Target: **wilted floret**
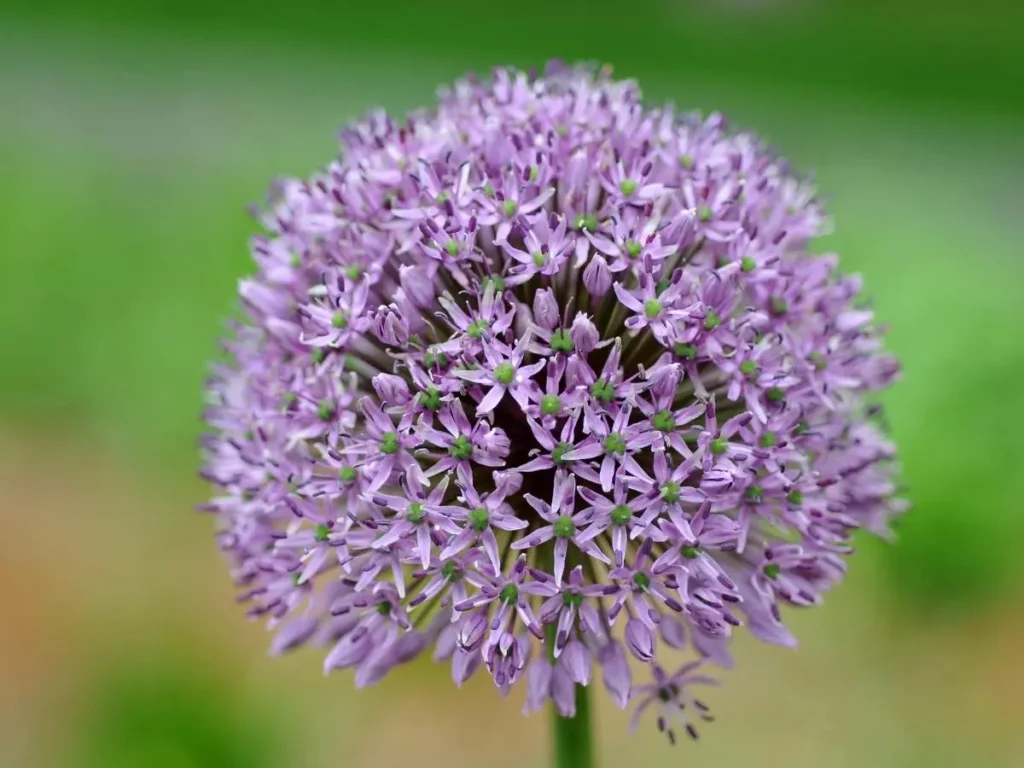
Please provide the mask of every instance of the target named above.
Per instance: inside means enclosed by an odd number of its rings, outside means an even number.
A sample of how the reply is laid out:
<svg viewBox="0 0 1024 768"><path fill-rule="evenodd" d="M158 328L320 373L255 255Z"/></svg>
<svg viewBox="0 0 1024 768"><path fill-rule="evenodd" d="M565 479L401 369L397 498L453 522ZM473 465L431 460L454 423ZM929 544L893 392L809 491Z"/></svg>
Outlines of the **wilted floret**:
<svg viewBox="0 0 1024 768"><path fill-rule="evenodd" d="M882 350L872 315L859 301L860 280L838 272L836 256L809 254L808 241L825 231L825 216L811 188L749 134L728 132L724 120L643 108L636 86L590 69L550 66L544 77L499 69L487 83L470 78L441 93L437 112L414 114L399 124L379 112L342 132L343 156L307 181L280 182L252 246L258 274L239 285L247 317L224 344L231 362L216 366L210 387L204 475L221 490L208 505L250 615L270 621L275 654L312 642L327 647L325 670L353 667L357 686L369 685L424 651L449 664L457 685L482 672L504 693L525 678L527 711L551 701L567 716L575 711L574 687L599 678L620 707L636 697L673 739L710 715L687 687L710 681L698 665L730 666L729 637L742 625L765 642L792 645L779 606L813 606L843 577L854 529L882 534L904 504L894 496L893 447L871 421L866 398L892 381L899 368ZM695 658L674 675L661 670L667 653L686 647ZM635 688L631 658L652 670Z"/></svg>

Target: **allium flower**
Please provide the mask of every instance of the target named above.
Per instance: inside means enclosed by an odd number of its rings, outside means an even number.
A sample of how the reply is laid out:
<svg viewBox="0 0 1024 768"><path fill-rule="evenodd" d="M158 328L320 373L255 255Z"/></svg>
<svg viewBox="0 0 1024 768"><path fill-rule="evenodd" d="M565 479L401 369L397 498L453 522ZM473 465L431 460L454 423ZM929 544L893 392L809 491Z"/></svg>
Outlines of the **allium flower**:
<svg viewBox="0 0 1024 768"><path fill-rule="evenodd" d="M739 626L770 643L792 645L781 608L813 606L844 576L853 532L861 526L880 536L905 505L894 493L894 448L872 421L871 395L894 381L899 366L881 350L880 330L859 301L860 279L839 273L836 256L810 254L807 243L827 228L812 188L749 134L729 132L724 120L643 108L637 87L598 70L552 65L543 76L501 69L486 83L471 77L441 92L438 108L397 122L378 112L342 132L342 157L309 179L279 182L252 247L259 271L239 286L247 320L236 325L210 381L204 476L220 488L209 505L248 612L273 626L275 654L312 642L327 648L325 670L354 667L357 685L368 685L424 652L449 663L456 683L485 673L503 693L525 679L527 712L550 700L567 717L577 711L576 688L601 680L615 703L652 712L670 738L711 717L690 687L710 681L707 665L731 666L728 639ZM674 674L663 670L681 647L694 656Z"/></svg>

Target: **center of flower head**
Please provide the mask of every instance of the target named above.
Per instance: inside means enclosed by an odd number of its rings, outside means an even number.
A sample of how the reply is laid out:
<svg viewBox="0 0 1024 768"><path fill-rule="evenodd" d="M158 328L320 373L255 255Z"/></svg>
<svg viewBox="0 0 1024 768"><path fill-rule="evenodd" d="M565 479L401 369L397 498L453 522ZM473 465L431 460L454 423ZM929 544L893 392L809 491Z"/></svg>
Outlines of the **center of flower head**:
<svg viewBox="0 0 1024 768"><path fill-rule="evenodd" d="M460 250L458 242L453 239L448 241L445 247L446 252L451 256L457 256Z"/></svg>
<svg viewBox="0 0 1024 768"><path fill-rule="evenodd" d="M482 319L477 320L472 322L467 326L466 335L473 339L480 339L488 329L489 325L487 321Z"/></svg>
<svg viewBox="0 0 1024 768"><path fill-rule="evenodd" d="M670 503L675 503L679 501L681 497L681 487L679 483L673 481L669 481L661 486L660 493L662 499Z"/></svg>
<svg viewBox="0 0 1024 768"><path fill-rule="evenodd" d="M636 259L640 254L642 250L642 245L639 241L632 239L626 241L625 247L627 255L631 259Z"/></svg>
<svg viewBox="0 0 1024 768"><path fill-rule="evenodd" d="M388 431L381 436L380 445L380 449L381 453L390 455L397 453L399 448L398 435L393 431Z"/></svg>
<svg viewBox="0 0 1024 768"><path fill-rule="evenodd" d="M573 445L566 442L559 442L552 451L551 458L553 463L559 466L563 466L570 461L564 458L565 454L573 449Z"/></svg>
<svg viewBox="0 0 1024 768"><path fill-rule="evenodd" d="M614 385L608 379L603 378L597 380L591 385L590 390L591 395L597 400L601 402L610 402L614 399L615 391Z"/></svg>
<svg viewBox="0 0 1024 768"><path fill-rule="evenodd" d="M821 352L815 351L808 354L808 361L811 362L816 371L823 371L827 366L827 361L824 355Z"/></svg>
<svg viewBox="0 0 1024 768"><path fill-rule="evenodd" d="M331 324L336 329L345 329L348 325L348 318L343 312L337 311L332 317Z"/></svg>
<svg viewBox="0 0 1024 768"><path fill-rule="evenodd" d="M704 324L704 328L709 331L717 327L721 324L721 319L718 313L713 309L709 309L705 317Z"/></svg>
<svg viewBox="0 0 1024 768"><path fill-rule="evenodd" d="M626 453L627 445L624 436L618 433L611 433L605 439L603 445L605 452L619 455Z"/></svg>
<svg viewBox="0 0 1024 768"><path fill-rule="evenodd" d="M425 367L430 368L438 367L445 368L449 365L449 357L443 352L435 347L427 350L424 354L423 360Z"/></svg>
<svg viewBox="0 0 1024 768"><path fill-rule="evenodd" d="M675 414L669 410L661 410L654 415L652 422L655 429L661 432L670 432L674 430L676 426Z"/></svg>
<svg viewBox="0 0 1024 768"><path fill-rule="evenodd" d="M317 416L319 420L326 422L333 419L335 412L335 403L329 399L324 399L319 401L317 408Z"/></svg>
<svg viewBox="0 0 1024 768"><path fill-rule="evenodd" d="M634 585L641 590L646 590L650 584L650 579L644 572L638 572L634 574L633 579Z"/></svg>
<svg viewBox="0 0 1024 768"><path fill-rule="evenodd" d="M330 530L329 526L321 523L316 525L314 529L314 539L316 542L323 543L328 541Z"/></svg>
<svg viewBox="0 0 1024 768"><path fill-rule="evenodd" d="M694 360L697 355L697 348L695 345L682 343L678 343L673 346L673 351L676 356L686 360Z"/></svg>
<svg viewBox="0 0 1024 768"><path fill-rule="evenodd" d="M574 218L573 227L579 231L586 231L591 232L596 231L599 225L595 215L587 213L580 213Z"/></svg>
<svg viewBox="0 0 1024 768"><path fill-rule="evenodd" d="M517 201L509 199L504 201L502 205L502 209L506 217L510 218L515 215L518 209Z"/></svg>
<svg viewBox="0 0 1024 768"><path fill-rule="evenodd" d="M506 284L504 278L500 275L489 275L483 280L482 287L485 292L488 287L492 287L496 294L497 293L505 290Z"/></svg>
<svg viewBox="0 0 1024 768"><path fill-rule="evenodd" d="M345 484L352 483L356 478L357 474L355 469L350 466L342 466L338 471L338 477L341 482Z"/></svg>
<svg viewBox="0 0 1024 768"><path fill-rule="evenodd" d="M550 346L553 351L560 352L567 354L571 353L574 348L574 343L568 331L564 329L557 329L552 334Z"/></svg>
<svg viewBox="0 0 1024 768"><path fill-rule="evenodd" d="M442 565L441 572L444 578L450 581L459 581L462 577L462 570L455 560L449 560Z"/></svg>
<svg viewBox="0 0 1024 768"><path fill-rule="evenodd" d="M718 456L725 454L727 451L729 446L728 442L725 438L719 437L711 441L710 448L712 454Z"/></svg>
<svg viewBox="0 0 1024 768"><path fill-rule="evenodd" d="M759 365L753 360L748 359L742 362L739 367L741 373L748 378L755 378L759 372Z"/></svg>
<svg viewBox="0 0 1024 768"><path fill-rule="evenodd" d="M499 595L499 600L508 605L514 605L518 600L519 592L518 587L515 583L510 583L501 588Z"/></svg>
<svg viewBox="0 0 1024 768"><path fill-rule="evenodd" d="M632 518L632 509L623 503L614 507L611 512L610 515L612 523L617 526L623 526L628 524Z"/></svg>
<svg viewBox="0 0 1024 768"><path fill-rule="evenodd" d="M411 523L416 524L420 523L424 519L425 515L424 505L419 502L412 502L407 509L407 518Z"/></svg>
<svg viewBox="0 0 1024 768"><path fill-rule="evenodd" d="M777 443L777 436L774 431L766 430L761 436L759 442L760 446L764 448L774 447Z"/></svg>
<svg viewBox="0 0 1024 768"><path fill-rule="evenodd" d="M469 459L472 455L473 451L473 446L469 438L464 435L460 435L455 437L449 449L449 454L454 458L461 460Z"/></svg>
<svg viewBox="0 0 1024 768"><path fill-rule="evenodd" d="M582 604L584 597L582 594L571 591L566 591L562 593L563 606L578 608Z"/></svg>
<svg viewBox="0 0 1024 768"><path fill-rule="evenodd" d="M750 256L744 256L741 260L741 271L748 273L753 271L756 267L756 262L754 258Z"/></svg>
<svg viewBox="0 0 1024 768"><path fill-rule="evenodd" d="M389 615L392 610L392 604L387 601L383 601L377 604L377 610L380 615L385 616Z"/></svg>
<svg viewBox="0 0 1024 768"><path fill-rule="evenodd" d="M693 544L685 544L680 549L681 555L686 559L696 559L700 553L700 546Z"/></svg>
<svg viewBox="0 0 1024 768"><path fill-rule="evenodd" d="M765 576L771 579L775 579L780 575L781 567L776 563L768 563L762 569Z"/></svg>
<svg viewBox="0 0 1024 768"><path fill-rule="evenodd" d="M345 268L345 275L351 280L357 280L363 275L363 266L360 264L351 264Z"/></svg>
<svg viewBox="0 0 1024 768"><path fill-rule="evenodd" d="M804 496L800 490L792 490L787 496L787 500L790 504L794 506L798 506L802 505Z"/></svg>
<svg viewBox="0 0 1024 768"><path fill-rule="evenodd" d="M576 528L571 516L563 515L556 519L553 525L554 535L558 538L570 538L575 534Z"/></svg>
<svg viewBox="0 0 1024 768"><path fill-rule="evenodd" d="M489 511L485 508L480 507L472 509L468 514L467 520L470 527L477 532L482 532L488 528L489 522Z"/></svg>
<svg viewBox="0 0 1024 768"><path fill-rule="evenodd" d="M672 683L668 683L658 689L657 695L660 701L667 703L678 701L680 690L679 685Z"/></svg>
<svg viewBox="0 0 1024 768"><path fill-rule="evenodd" d="M713 213L711 208L705 204L697 206L696 212L697 218L702 222L707 223L712 217Z"/></svg>
<svg viewBox="0 0 1024 768"><path fill-rule="evenodd" d="M428 410L435 411L440 408L441 402L441 395L440 390L431 384L427 389L419 393L417 398L420 405Z"/></svg>
<svg viewBox="0 0 1024 768"><path fill-rule="evenodd" d="M562 407L560 398L556 395L546 395L541 398L540 408L541 412L546 415L556 415L561 411Z"/></svg>
<svg viewBox="0 0 1024 768"><path fill-rule="evenodd" d="M644 310L645 314L649 319L653 319L659 316L662 310L663 306L660 300L652 298L645 301Z"/></svg>
<svg viewBox="0 0 1024 768"><path fill-rule="evenodd" d="M547 256L541 251L539 250L532 253L532 260L536 267L543 267L547 262Z"/></svg>
<svg viewBox="0 0 1024 768"><path fill-rule="evenodd" d="M630 197L637 188L638 184L635 180L627 178L620 182L620 192L626 197Z"/></svg>
<svg viewBox="0 0 1024 768"><path fill-rule="evenodd" d="M779 387L771 387L766 393L766 397L769 402L778 403L785 400L785 391Z"/></svg>
<svg viewBox="0 0 1024 768"><path fill-rule="evenodd" d="M746 489L744 495L747 500L754 503L760 503L763 499L763 490L762 486L755 484Z"/></svg>
<svg viewBox="0 0 1024 768"><path fill-rule="evenodd" d="M515 373L515 368L512 363L506 361L500 364L494 369L493 374L496 381L501 384L507 386L511 384L514 379Z"/></svg>

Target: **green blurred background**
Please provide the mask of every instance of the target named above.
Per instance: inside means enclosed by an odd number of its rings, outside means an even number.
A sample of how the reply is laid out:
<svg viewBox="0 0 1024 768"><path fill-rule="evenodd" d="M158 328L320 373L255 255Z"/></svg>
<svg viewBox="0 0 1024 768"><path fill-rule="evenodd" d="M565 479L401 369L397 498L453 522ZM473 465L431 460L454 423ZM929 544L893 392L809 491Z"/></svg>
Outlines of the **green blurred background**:
<svg viewBox="0 0 1024 768"><path fill-rule="evenodd" d="M791 617L803 644L796 654L739 640L739 665L710 699L719 717L700 743L671 750L651 731L629 737L624 714L599 701L601 764L728 766L1024 766L1024 621L1021 560L1024 405L1024 265L1019 259L1024 198L1024 5L1013 0L957 3L916 0L637 0L359 3L52 0L34 7L0 7L0 719L0 765L21 768L257 768L285 766L530 766L543 764L547 722L519 717L520 700L501 701L485 683L454 691L445 670L420 664L361 694L343 674L324 679L314 652L269 662L264 631L244 621L212 541L210 520L190 512L205 491L194 475L203 366L248 260L246 208L278 173L305 174L330 159L338 125L375 104L399 112L431 100L436 84L497 63L537 66L550 56L613 62L619 75L639 78L649 99L726 112L738 123L759 129L802 167L814 169L838 222L827 244L863 274L907 373L887 402L914 507L894 548L864 541L847 584L819 610Z"/></svg>

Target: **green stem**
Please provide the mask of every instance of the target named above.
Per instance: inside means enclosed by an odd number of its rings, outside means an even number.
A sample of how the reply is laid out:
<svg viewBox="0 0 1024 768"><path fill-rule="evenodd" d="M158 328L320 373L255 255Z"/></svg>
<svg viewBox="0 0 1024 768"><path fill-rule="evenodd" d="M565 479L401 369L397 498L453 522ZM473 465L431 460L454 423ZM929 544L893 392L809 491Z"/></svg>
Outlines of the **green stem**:
<svg viewBox="0 0 1024 768"><path fill-rule="evenodd" d="M551 768L594 768L593 743L588 689L582 686L574 685L575 703L575 717L562 717L553 701L550 705L552 715L552 724L554 740L554 760ZM555 663L554 651L557 628L557 621L545 626L545 650L551 663ZM539 560L551 562L552 551L541 550Z"/></svg>

